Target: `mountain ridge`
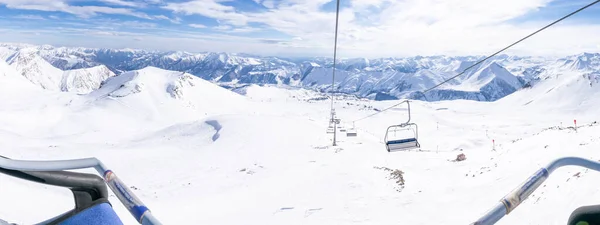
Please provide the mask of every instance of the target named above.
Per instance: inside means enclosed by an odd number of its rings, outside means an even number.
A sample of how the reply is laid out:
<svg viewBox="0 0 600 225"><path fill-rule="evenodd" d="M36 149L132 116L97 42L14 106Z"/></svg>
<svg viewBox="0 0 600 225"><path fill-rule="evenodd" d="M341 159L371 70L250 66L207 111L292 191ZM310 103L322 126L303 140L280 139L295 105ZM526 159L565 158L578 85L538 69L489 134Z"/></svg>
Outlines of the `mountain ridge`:
<svg viewBox="0 0 600 225"><path fill-rule="evenodd" d="M477 66L463 75L441 86L433 93L424 97L418 93L457 74L484 56L419 56L403 58L378 58L372 59L362 58L340 59L336 65L336 77L334 90L330 90L333 59L320 57L291 59L275 57L267 57L236 53L212 52L194 53L182 51L152 51L128 49L82 48L0 44L0 48L5 48L16 52L34 48L38 55L54 66L64 70L87 68L104 65L116 74L145 68L149 66L163 69L189 73L225 87L234 87L247 84L270 85L281 85L301 87L323 92L333 91L377 100L377 96L389 96L384 99L413 98L431 101L466 99L481 101L495 101L519 90L523 87L535 84L541 74L550 67L562 63L562 67L576 71L600 71L600 53L587 53L561 58L548 58L540 57L499 55Z"/></svg>
<svg viewBox="0 0 600 225"><path fill-rule="evenodd" d="M99 88L103 81L116 75L107 67L103 65L98 65L84 68L67 70L61 70L50 63L39 55L39 51L31 47L20 49L18 50L0 49L0 56L2 56L7 64L11 66L19 74L35 85L47 90L56 91L71 92L79 94L87 94Z"/></svg>

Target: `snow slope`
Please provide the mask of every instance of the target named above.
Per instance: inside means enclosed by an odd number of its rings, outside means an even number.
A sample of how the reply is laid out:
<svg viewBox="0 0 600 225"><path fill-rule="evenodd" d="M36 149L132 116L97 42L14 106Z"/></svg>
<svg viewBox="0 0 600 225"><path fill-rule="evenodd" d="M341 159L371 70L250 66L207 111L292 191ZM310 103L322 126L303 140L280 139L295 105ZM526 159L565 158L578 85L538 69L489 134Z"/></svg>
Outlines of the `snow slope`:
<svg viewBox="0 0 600 225"><path fill-rule="evenodd" d="M597 150L600 146L597 105L594 99L598 89L583 89L587 81L581 76L561 75L533 87L496 102L477 102L462 100L435 102L414 101L411 105L412 121L418 124L421 151L387 153L382 142L387 126L406 121L406 109L401 106L354 123L360 136L353 138L338 135L338 147L331 146L331 135L325 133L331 102L320 93L303 90L253 86L246 87L244 97L188 74L148 67L108 79L101 88L89 94L25 92L11 96L12 102L0 101L0 155L18 159L53 159L97 157L120 176L150 208L155 216L165 224L418 224L467 224L474 221L540 167L558 157L578 156L599 160ZM498 224L564 224L572 210L581 205L597 204L600 173L572 167L558 170L527 200ZM0 201L12 204L0 204L0 218L9 222L32 224L68 210L73 204L68 190L34 184L0 175ZM339 96L334 106L343 126L350 126L353 121L394 104L398 101L373 101ZM114 208L127 225L136 223L116 198L110 197ZM396 178L386 169L403 171L404 185L398 185ZM461 152L468 158L461 162L451 162ZM557 94L543 93L552 85L557 85ZM580 127L576 131L568 127L576 118ZM529 99L536 99L529 104L518 104ZM0 88L0 96L6 96L6 90Z"/></svg>
<svg viewBox="0 0 600 225"><path fill-rule="evenodd" d="M54 67L30 49L25 49L16 53L9 58L8 58L7 62L11 65L23 76L33 83L45 89L49 90L58 91L61 84L63 71L59 69Z"/></svg>
<svg viewBox="0 0 600 225"><path fill-rule="evenodd" d="M507 104L549 109L558 108L567 110L574 115L579 115L592 114L600 112L598 106L600 103L600 73L595 70L600 68L600 63L594 67L585 66L576 71L572 69L574 65L583 65L582 63L590 60L582 60L581 58L587 56L585 54L575 57L575 60L566 60L571 63L560 64L553 67L550 67L539 75L539 79L533 87L524 89L501 100Z"/></svg>
<svg viewBox="0 0 600 225"><path fill-rule="evenodd" d="M153 67L148 67L143 69L124 73L106 80L101 88L84 97L85 101L98 105L120 108L124 106L131 112L140 116L150 118L161 118L167 121L181 120L229 112L235 112L247 104L244 97L204 80L186 73L164 70Z"/></svg>
<svg viewBox="0 0 600 225"><path fill-rule="evenodd" d="M101 65L96 67L80 69L70 70L64 71L62 78L61 85L61 91L72 92L80 94L84 94L89 93L99 88L104 81L109 78L116 75L105 66Z"/></svg>
<svg viewBox="0 0 600 225"><path fill-rule="evenodd" d="M22 76L12 67L3 61L0 61L0 87L4 90L10 91L14 90L21 91L31 91L34 87L34 85Z"/></svg>
<svg viewBox="0 0 600 225"><path fill-rule="evenodd" d="M1 47L0 45L0 61L6 61L8 58L16 53L16 51L5 47Z"/></svg>

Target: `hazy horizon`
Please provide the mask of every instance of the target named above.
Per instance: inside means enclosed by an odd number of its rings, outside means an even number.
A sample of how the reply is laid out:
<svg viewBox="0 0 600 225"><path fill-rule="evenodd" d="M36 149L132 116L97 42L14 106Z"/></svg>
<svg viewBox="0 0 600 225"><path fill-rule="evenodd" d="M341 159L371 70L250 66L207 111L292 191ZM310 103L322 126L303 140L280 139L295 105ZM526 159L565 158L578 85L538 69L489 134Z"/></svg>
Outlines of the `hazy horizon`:
<svg viewBox="0 0 600 225"><path fill-rule="evenodd" d="M0 31L4 33L0 38L0 42L22 42L63 46L77 46L93 48L130 48L166 51L215 52L235 52L266 56L299 57L319 57L332 55L335 18L335 2L330 0L283 1L261 0L145 0L97 0L91 1L69 0L50 1L40 0L0 0ZM421 55L488 55L545 25L589 3L582 0L509 0L505 1L471 0L406 0L402 1L380 0L350 0L341 2L338 55L345 58L364 57L368 58L401 57ZM510 55L556 56L570 55L582 52L600 52L600 43L592 37L600 36L600 8L593 6L560 23L507 51Z"/></svg>

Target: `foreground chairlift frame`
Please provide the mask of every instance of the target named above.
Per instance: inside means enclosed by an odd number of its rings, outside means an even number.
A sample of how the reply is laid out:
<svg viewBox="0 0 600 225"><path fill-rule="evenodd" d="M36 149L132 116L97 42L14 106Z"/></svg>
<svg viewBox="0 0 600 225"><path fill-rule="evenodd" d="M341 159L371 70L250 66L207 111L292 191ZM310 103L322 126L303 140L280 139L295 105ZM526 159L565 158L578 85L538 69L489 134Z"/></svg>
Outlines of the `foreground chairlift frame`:
<svg viewBox="0 0 600 225"><path fill-rule="evenodd" d="M511 212L531 195L549 176L552 172L561 167L566 166L577 166L586 168L600 172L600 163L598 162L576 157L566 157L555 160L547 165L547 166L540 169L530 177L521 185L502 198L496 206L475 222L471 223L471 225L492 225ZM585 207L581 207L573 212L569 220L569 225L577 223L576 219L583 217L592 217L597 219L600 215L598 209L600 206L587 206ZM591 208L592 210L587 210Z"/></svg>
<svg viewBox="0 0 600 225"><path fill-rule="evenodd" d="M149 210L120 179L99 160L95 158L90 158L67 160L43 161L15 160L10 159L0 156L0 172L8 175L41 183L65 187L69 187L72 191L74 195L77 207L73 210L41 223L42 224L52 224L58 219L63 219L71 214L79 213L85 205L82 203L91 203L92 200L99 199L107 199L108 196L106 188L107 184L115 195L139 223L145 225L152 225L161 224L152 214ZM85 168L94 168L103 178L90 174L70 172L64 170L84 169ZM86 224L95 224L90 221L86 221ZM116 216L112 210L112 214L107 217Z"/></svg>
<svg viewBox="0 0 600 225"><path fill-rule="evenodd" d="M410 122L411 118L410 103L408 99L404 101L399 104L407 103L408 115L408 119L406 122L396 125L389 126L386 131L384 139L386 146L387 151L390 152L420 148L420 144L418 141L418 128L417 124ZM411 129L411 127L414 127L413 131L414 133L414 138L407 138L403 139L389 140L389 135L391 128L396 129L400 128Z"/></svg>

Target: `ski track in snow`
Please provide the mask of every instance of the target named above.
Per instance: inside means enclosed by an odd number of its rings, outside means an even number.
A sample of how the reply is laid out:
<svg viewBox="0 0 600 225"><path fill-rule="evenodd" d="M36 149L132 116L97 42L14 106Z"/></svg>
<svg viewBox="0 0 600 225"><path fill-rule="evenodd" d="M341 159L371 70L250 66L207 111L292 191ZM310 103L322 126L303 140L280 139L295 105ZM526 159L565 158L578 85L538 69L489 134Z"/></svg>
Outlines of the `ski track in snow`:
<svg viewBox="0 0 600 225"><path fill-rule="evenodd" d="M27 89L25 94L14 95L24 90L7 88L0 89L0 154L15 159L65 159L95 157L101 160L127 184L136 187L134 192L164 224L466 224L473 222L540 167L559 157L577 156L598 160L600 126L592 125L598 118L600 100L597 89L586 89L579 95L544 94L547 86L558 86L557 93L576 93L567 91L583 88L587 84L578 81L562 86L553 81L492 103L461 100L436 102L414 101L411 105L412 121L419 125L419 140L423 151L386 152L382 141L387 126L406 121L406 110L391 110L355 123L359 137L338 136L338 146L331 146L331 135L326 133L330 101L308 101L320 95L306 90L250 86L245 97L238 96L202 81L180 82L183 75L152 68L140 72L165 79L139 79L125 76L127 84L140 84L141 90L115 99L97 98L121 87L115 78L107 87L89 96ZM600 174L579 168L571 167L558 170L527 200L497 224L564 224L573 210L579 206L598 203ZM65 189L32 183L0 175L0 202L9 204L0 204L0 218L12 223L32 224L69 210L73 205L70 192ZM377 102L349 99L336 101L336 110L345 127L351 127L351 121L376 112L368 106L381 109L396 103L392 101ZM126 224L137 224L112 193L110 198L114 208ZM404 171L405 186L399 191L389 172L378 168ZM571 126L574 118L580 126L577 130L551 128ZM175 97L168 92L174 84L181 92ZM461 162L450 162L463 152L467 159ZM549 103L553 98L561 98L560 107Z"/></svg>
<svg viewBox="0 0 600 225"><path fill-rule="evenodd" d="M215 131L215 133L212 137L212 141L217 141L220 136L219 131L223 128L217 120L209 120L205 122L205 123L213 127Z"/></svg>

